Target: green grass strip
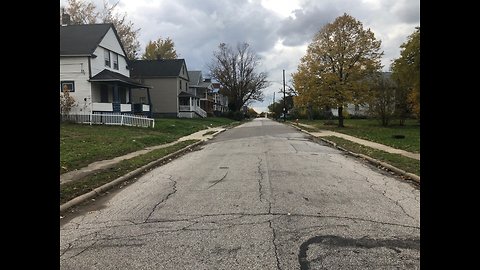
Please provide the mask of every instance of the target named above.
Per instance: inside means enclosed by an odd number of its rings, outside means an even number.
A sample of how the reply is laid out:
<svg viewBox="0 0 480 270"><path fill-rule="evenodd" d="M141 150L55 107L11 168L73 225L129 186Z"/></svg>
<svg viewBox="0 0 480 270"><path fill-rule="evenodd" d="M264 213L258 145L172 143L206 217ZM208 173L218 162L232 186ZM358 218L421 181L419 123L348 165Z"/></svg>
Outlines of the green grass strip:
<svg viewBox="0 0 480 270"><path fill-rule="evenodd" d="M369 147L355 143L345 139L333 136L326 136L322 137L328 140L336 143L337 145L355 153L363 154L376 159L413 174L420 176L420 161L418 160L406 157L399 154L394 154L379 150Z"/></svg>
<svg viewBox="0 0 480 270"><path fill-rule="evenodd" d="M391 147L404 150L415 153L420 153L420 125L417 120L410 119L406 121L404 126L395 125L395 121L385 127L380 125L376 119L345 119L345 127L341 128L335 125L324 125L325 120L315 120L311 121L307 120L301 120L300 123L308 124L319 130L329 130L342 133L367 140L390 146ZM393 137L397 135L402 135L405 137L401 139ZM317 131L307 128L303 128L309 131Z"/></svg>
<svg viewBox="0 0 480 270"><path fill-rule="evenodd" d="M124 175L149 163L181 149L198 141L199 140L186 140L165 148L154 150L145 154L126 160L121 161L115 166L100 172L92 174L80 179L61 185L60 190L60 205L76 197L91 191L94 189L112 181Z"/></svg>

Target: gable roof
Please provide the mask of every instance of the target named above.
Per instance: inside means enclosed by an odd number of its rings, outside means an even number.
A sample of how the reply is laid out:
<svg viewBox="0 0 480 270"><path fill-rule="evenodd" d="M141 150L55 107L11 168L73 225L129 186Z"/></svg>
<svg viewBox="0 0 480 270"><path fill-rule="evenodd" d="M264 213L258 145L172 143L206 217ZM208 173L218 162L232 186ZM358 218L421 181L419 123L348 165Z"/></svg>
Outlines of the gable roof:
<svg viewBox="0 0 480 270"><path fill-rule="evenodd" d="M162 59L158 60L132 60L130 63L130 76L133 77L176 77L180 75L181 69L185 62L185 59ZM188 79L188 72L187 77Z"/></svg>
<svg viewBox="0 0 480 270"><path fill-rule="evenodd" d="M60 26L60 56L88 56L93 54L95 50L111 27L116 36L125 55L126 55L123 45L114 26L110 22L105 24L94 24L74 25Z"/></svg>
<svg viewBox="0 0 480 270"><path fill-rule="evenodd" d="M190 85L193 87L194 86L196 86L200 85L201 81L201 77L202 77L201 71L188 71Z"/></svg>

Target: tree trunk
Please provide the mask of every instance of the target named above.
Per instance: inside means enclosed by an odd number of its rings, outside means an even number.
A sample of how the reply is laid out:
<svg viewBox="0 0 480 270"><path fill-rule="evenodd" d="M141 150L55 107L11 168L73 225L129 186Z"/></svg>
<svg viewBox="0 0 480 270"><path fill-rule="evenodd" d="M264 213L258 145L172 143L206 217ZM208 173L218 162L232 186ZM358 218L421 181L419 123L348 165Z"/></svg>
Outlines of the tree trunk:
<svg viewBox="0 0 480 270"><path fill-rule="evenodd" d="M344 123L343 110L343 106L339 106L338 109L338 116L339 118L338 127L344 127Z"/></svg>

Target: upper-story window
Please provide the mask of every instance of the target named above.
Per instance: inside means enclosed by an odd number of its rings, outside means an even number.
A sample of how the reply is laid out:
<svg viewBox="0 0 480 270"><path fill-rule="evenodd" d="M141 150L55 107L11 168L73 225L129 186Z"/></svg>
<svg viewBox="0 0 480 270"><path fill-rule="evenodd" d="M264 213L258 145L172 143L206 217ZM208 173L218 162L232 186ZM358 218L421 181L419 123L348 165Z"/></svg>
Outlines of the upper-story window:
<svg viewBox="0 0 480 270"><path fill-rule="evenodd" d="M105 49L104 50L104 56L105 62L105 66L111 67L110 52L109 50Z"/></svg>
<svg viewBox="0 0 480 270"><path fill-rule="evenodd" d="M180 80L180 90L182 90L182 80Z"/></svg>
<svg viewBox="0 0 480 270"><path fill-rule="evenodd" d="M117 70L119 69L118 62L118 55L117 53L113 53L113 68Z"/></svg>
<svg viewBox="0 0 480 270"><path fill-rule="evenodd" d="M61 91L64 91L75 92L75 86L74 81L61 81Z"/></svg>

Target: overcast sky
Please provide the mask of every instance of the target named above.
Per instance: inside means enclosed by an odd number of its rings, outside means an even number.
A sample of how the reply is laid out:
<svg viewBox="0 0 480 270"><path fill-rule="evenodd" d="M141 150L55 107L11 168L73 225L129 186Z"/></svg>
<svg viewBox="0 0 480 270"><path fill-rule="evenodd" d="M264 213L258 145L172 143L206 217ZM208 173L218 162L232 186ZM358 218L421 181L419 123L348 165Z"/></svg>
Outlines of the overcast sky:
<svg viewBox="0 0 480 270"><path fill-rule="evenodd" d="M384 55L382 62L384 71L389 71L391 61L399 56L401 45L420 23L420 0L172 0L120 0L118 11L127 13L127 19L134 23L135 28L140 28L139 40L142 54L148 41L168 37L174 41L176 50L180 57L186 60L188 70L201 70L204 77L208 77L208 64L212 59L212 54L222 42L235 46L239 42L247 42L261 58L261 65L259 71L267 71L272 85L264 90L265 98L264 102L255 102L250 105L258 112L264 111L268 105L272 103L273 93L282 90L282 70L285 70L287 84L291 83L291 74L295 72L299 63L314 35L327 23L333 22L335 18L346 13L363 23L364 28L370 28L377 39L382 41L382 48ZM98 7L102 7L102 0L92 0ZM276 93L276 100L282 94ZM67 1L63 0L59 4L63 4Z"/></svg>

